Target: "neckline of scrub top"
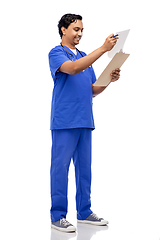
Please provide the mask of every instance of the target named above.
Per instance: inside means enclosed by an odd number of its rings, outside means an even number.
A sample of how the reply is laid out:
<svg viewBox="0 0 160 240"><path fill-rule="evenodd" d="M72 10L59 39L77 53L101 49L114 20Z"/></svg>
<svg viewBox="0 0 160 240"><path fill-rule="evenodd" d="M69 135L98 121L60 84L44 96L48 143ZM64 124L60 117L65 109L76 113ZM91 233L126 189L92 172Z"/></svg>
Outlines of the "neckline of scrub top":
<svg viewBox="0 0 160 240"><path fill-rule="evenodd" d="M66 46L61 44L62 48L65 50L67 50L65 51L69 53L67 54L72 54L73 56L72 52L73 53L71 49ZM77 55L73 54L77 57L78 53L79 52L82 58L83 57L85 56L81 51L76 48L77 52Z"/></svg>
<svg viewBox="0 0 160 240"><path fill-rule="evenodd" d="M77 55L77 49L72 49L68 48L76 55Z"/></svg>

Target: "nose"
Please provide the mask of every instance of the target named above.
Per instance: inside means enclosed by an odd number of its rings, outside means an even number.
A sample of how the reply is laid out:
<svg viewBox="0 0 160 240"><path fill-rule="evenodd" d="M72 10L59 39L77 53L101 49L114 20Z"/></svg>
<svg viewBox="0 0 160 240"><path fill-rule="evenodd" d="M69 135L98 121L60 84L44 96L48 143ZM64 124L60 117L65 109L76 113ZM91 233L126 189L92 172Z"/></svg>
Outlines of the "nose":
<svg viewBox="0 0 160 240"><path fill-rule="evenodd" d="M83 36L83 34L82 30L79 30L78 32L78 36L81 37Z"/></svg>

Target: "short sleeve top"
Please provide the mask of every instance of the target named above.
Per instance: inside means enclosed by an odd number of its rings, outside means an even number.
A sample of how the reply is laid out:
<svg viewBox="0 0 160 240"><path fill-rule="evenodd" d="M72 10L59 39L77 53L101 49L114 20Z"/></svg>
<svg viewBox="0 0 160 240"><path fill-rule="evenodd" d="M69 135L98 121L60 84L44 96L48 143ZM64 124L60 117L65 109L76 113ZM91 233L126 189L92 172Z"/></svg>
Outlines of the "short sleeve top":
<svg viewBox="0 0 160 240"><path fill-rule="evenodd" d="M68 74L58 71L58 70L63 63L67 61L75 61L82 57L87 55L83 52L78 51L76 56L70 49L65 46L63 47L60 45L52 49L49 53L49 64L52 77L54 82L54 86L52 98L51 109L50 130L59 129L86 128L95 129L94 123L92 107L92 101L93 95L92 88L92 84L96 81L96 77L92 66L81 72L77 74L73 75Z"/></svg>

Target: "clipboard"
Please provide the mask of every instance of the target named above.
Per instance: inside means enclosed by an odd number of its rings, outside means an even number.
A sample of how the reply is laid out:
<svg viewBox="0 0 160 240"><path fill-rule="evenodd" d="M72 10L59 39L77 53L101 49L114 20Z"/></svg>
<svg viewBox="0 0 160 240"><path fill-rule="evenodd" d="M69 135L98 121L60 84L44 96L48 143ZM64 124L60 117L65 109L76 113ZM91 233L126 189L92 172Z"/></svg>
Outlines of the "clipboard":
<svg viewBox="0 0 160 240"><path fill-rule="evenodd" d="M93 85L94 86L108 86L111 81L111 77L112 78L110 74L113 73L111 72L117 68L120 68L127 59L128 58L130 54L126 54L122 52L118 52L120 53L116 53L115 55L107 66L97 80Z"/></svg>

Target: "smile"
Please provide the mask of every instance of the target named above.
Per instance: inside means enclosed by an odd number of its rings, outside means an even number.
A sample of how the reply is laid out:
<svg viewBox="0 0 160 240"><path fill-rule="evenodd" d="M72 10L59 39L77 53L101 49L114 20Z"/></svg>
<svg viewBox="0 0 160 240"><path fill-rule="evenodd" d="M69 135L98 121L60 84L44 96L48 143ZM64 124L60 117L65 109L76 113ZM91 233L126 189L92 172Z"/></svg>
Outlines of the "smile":
<svg viewBox="0 0 160 240"><path fill-rule="evenodd" d="M81 38L77 37L74 38L77 40L81 40Z"/></svg>

